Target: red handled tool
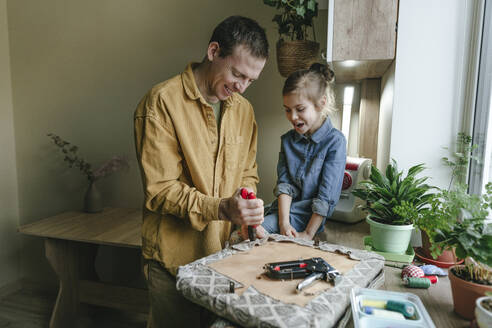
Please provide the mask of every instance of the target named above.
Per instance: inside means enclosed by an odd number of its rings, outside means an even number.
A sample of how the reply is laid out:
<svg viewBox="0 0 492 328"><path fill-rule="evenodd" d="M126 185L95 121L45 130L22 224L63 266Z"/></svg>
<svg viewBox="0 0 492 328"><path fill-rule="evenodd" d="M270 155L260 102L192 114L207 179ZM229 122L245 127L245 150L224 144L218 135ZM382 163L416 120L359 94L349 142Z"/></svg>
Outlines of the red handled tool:
<svg viewBox="0 0 492 328"><path fill-rule="evenodd" d="M240 192L241 192L241 197L244 199L255 199L256 197L257 196L253 193L255 192L248 192L248 190L244 188L242 188ZM250 241L254 241L256 238L256 225L249 225L248 228L248 236Z"/></svg>

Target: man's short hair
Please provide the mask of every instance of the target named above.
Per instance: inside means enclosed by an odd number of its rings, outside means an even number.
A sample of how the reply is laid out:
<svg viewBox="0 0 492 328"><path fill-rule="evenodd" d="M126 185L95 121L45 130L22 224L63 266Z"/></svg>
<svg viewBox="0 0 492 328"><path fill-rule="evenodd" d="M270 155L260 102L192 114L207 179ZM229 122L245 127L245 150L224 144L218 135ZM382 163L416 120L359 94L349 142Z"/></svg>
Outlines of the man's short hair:
<svg viewBox="0 0 492 328"><path fill-rule="evenodd" d="M214 30L210 42L218 42L220 48L219 57L225 57L231 54L236 46L243 45L247 47L253 56L264 59L268 58L268 43L265 31L255 20L241 16L230 16L220 23Z"/></svg>

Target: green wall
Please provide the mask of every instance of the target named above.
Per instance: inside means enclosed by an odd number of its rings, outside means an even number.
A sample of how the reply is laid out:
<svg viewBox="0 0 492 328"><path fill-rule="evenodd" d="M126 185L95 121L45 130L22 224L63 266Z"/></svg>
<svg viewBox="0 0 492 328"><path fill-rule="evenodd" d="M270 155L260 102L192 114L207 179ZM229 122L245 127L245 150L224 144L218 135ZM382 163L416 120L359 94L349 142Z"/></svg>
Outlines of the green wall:
<svg viewBox="0 0 492 328"><path fill-rule="evenodd" d="M16 281L19 274L19 238L16 232L16 228L19 222L17 190L17 179L15 149L12 97L12 90L10 68L10 61L7 22L7 11L6 0L0 0L0 159L0 262L1 266L0 273L0 297L2 288Z"/></svg>

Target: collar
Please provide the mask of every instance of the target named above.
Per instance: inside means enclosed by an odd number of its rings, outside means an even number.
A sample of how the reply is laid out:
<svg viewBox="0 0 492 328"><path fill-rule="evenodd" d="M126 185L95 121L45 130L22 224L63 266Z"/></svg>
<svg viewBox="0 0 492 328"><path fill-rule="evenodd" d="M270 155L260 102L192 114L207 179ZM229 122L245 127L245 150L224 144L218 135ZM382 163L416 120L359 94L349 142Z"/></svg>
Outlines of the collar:
<svg viewBox="0 0 492 328"><path fill-rule="evenodd" d="M195 100L199 99L202 104L210 106L210 105L201 94L197 85L195 79L193 72L193 68L200 63L196 63L192 62L187 65L185 71L181 75L183 85L186 94L190 99ZM239 97L235 92L229 97L223 101L224 108L229 107L234 103L239 102Z"/></svg>
<svg viewBox="0 0 492 328"><path fill-rule="evenodd" d="M295 134L294 135L294 139L297 143L301 140L311 141L315 143L319 143L332 129L333 127L329 117L326 117L325 120L318 130L315 131L311 136L307 136L300 134L296 131L294 130Z"/></svg>

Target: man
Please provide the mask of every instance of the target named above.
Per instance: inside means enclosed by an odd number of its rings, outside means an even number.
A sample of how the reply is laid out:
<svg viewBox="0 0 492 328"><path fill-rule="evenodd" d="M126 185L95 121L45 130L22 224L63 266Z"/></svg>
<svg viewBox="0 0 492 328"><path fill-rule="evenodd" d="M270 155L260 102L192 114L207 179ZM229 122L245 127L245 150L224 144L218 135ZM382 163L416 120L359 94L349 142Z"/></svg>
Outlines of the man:
<svg viewBox="0 0 492 328"><path fill-rule="evenodd" d="M207 49L206 55L201 63L190 63L183 73L153 87L141 101L134 115L135 140L137 155L141 170L144 189L144 201L142 235L142 249L144 260L144 271L149 289L153 327L195 327L200 325L200 308L180 296L175 287L175 277L178 267L221 250L229 238L233 224L242 226L262 224L263 218L263 203L261 199L245 200L240 197L239 191L242 186L254 192L258 181L256 160L257 128L251 104L240 95L260 75L268 56L268 44L264 30L253 20L238 16L233 16L226 19L215 28Z"/></svg>

